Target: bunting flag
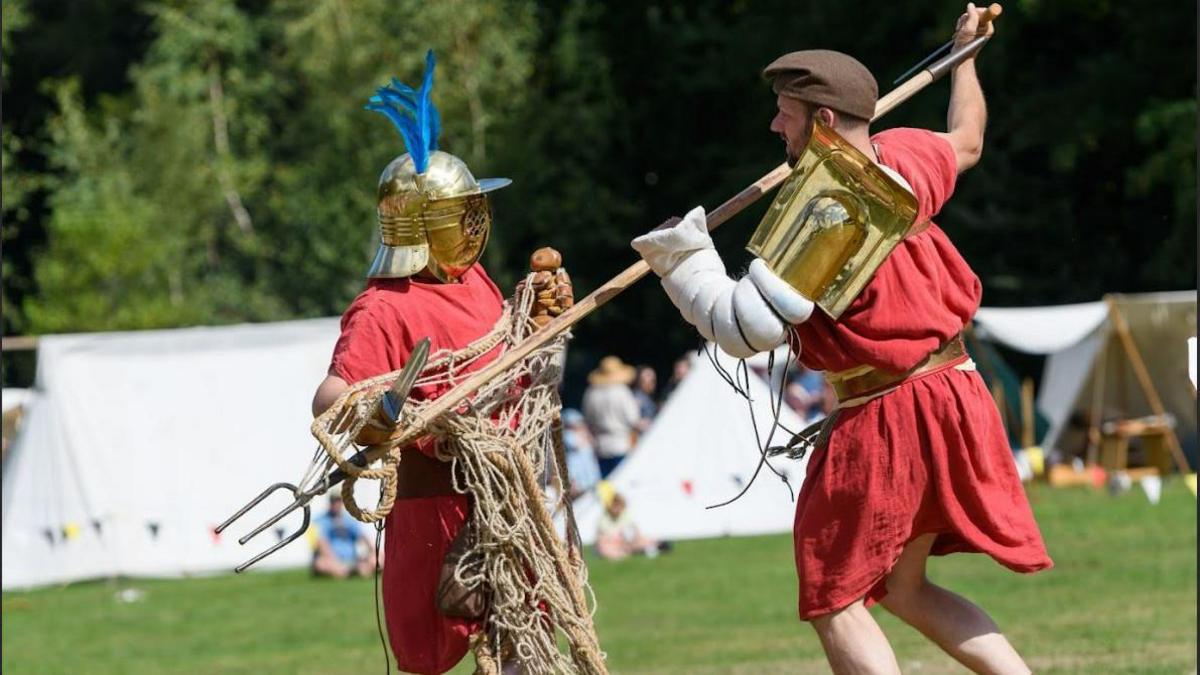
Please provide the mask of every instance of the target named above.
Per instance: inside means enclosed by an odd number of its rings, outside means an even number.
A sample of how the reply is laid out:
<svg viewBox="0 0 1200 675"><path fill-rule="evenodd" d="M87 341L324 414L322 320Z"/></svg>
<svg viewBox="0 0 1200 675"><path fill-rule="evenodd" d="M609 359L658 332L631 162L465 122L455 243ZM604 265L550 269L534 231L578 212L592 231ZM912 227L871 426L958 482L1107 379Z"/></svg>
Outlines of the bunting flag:
<svg viewBox="0 0 1200 675"><path fill-rule="evenodd" d="M151 521L147 523L147 527L152 537L156 540L158 536L160 528L160 524L157 522Z"/></svg>
<svg viewBox="0 0 1200 675"><path fill-rule="evenodd" d="M1197 497L1197 473L1189 473L1184 476L1184 482L1187 487L1194 497Z"/></svg>
<svg viewBox="0 0 1200 675"><path fill-rule="evenodd" d="M91 519L90 523L93 529L98 536L102 535L102 521L99 519Z"/></svg>
<svg viewBox="0 0 1200 675"><path fill-rule="evenodd" d="M1032 446L1023 449L1034 475L1039 477L1045 474L1045 455L1043 449L1039 446Z"/></svg>
<svg viewBox="0 0 1200 675"><path fill-rule="evenodd" d="M681 481L681 487L684 492L687 496L693 497L694 485L691 479Z"/></svg>
<svg viewBox="0 0 1200 675"><path fill-rule="evenodd" d="M605 480L601 480L596 485L596 493L600 500L602 505L607 508L615 494L615 489L611 482Z"/></svg>
<svg viewBox="0 0 1200 675"><path fill-rule="evenodd" d="M285 527L277 527L273 529L278 541L282 540L287 533Z"/></svg>
<svg viewBox="0 0 1200 675"><path fill-rule="evenodd" d="M56 539L54 529L47 527L42 530L42 534L47 540L50 545L53 546L56 544Z"/></svg>
<svg viewBox="0 0 1200 675"><path fill-rule="evenodd" d="M735 475L730 476L737 486L739 488L743 487L745 483L744 479L738 474L733 474Z"/></svg>
<svg viewBox="0 0 1200 675"><path fill-rule="evenodd" d="M69 542L79 536L80 530L80 526L74 522L65 524L62 529L63 539Z"/></svg>
<svg viewBox="0 0 1200 675"><path fill-rule="evenodd" d="M1140 484L1148 499L1152 505L1157 505L1161 499L1162 485L1162 478L1157 475L1147 475L1140 480Z"/></svg>
<svg viewBox="0 0 1200 675"><path fill-rule="evenodd" d="M221 544L221 534L217 530L217 525L209 525L209 532L213 546Z"/></svg>

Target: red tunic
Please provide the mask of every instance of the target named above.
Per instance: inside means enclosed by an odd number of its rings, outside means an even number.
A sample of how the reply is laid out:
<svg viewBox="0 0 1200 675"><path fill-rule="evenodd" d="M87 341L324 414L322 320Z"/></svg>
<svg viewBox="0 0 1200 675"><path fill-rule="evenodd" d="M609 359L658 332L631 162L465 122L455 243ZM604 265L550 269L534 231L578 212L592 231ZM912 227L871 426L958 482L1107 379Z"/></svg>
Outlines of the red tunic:
<svg viewBox="0 0 1200 675"><path fill-rule="evenodd" d="M812 455L798 501L794 532L795 555L800 584L799 614L806 620L844 607L865 596L869 605L887 593L884 583L905 544L924 533L938 533L932 553L983 552L1014 571L1031 572L1052 566L1018 477L1004 428L994 403L979 373L948 368L924 375L871 402L841 411L826 445ZM900 243L861 294L836 322L820 311L795 329L802 345L801 361L809 368L836 372L865 364L896 372L906 371L962 331L980 305L981 283L940 228L934 225ZM947 141L926 130L894 129L873 136L881 162L898 171L909 183L918 199L918 222L936 215L953 191L956 175L954 152Z"/></svg>
<svg viewBox="0 0 1200 675"><path fill-rule="evenodd" d="M458 350L489 332L502 314L503 297L480 265L474 265L457 285L404 279L372 280L342 316L342 332L334 351L330 372L351 383L402 368L416 343L425 336L431 338L431 354L443 349ZM446 618L437 610L435 592L446 550L469 515L469 504L465 495L397 500L385 523L383 595L389 638L400 671L420 673L442 673L454 667L466 655L470 635L480 629L477 622ZM445 384L414 389L412 396L418 399L435 399L452 386ZM468 370L476 370L498 357L500 346L471 365ZM423 452L432 453L432 446L418 445Z"/></svg>

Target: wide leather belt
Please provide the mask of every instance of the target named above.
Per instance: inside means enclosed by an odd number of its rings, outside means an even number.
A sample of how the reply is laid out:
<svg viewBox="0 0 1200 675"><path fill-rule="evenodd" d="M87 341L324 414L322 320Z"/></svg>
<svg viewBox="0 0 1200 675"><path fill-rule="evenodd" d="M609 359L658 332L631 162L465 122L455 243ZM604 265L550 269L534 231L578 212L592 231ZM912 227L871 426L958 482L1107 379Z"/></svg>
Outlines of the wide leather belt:
<svg viewBox="0 0 1200 675"><path fill-rule="evenodd" d="M397 468L397 499L420 498L451 495L457 494L453 486L451 463L434 459L412 446L402 451L400 461Z"/></svg>
<svg viewBox="0 0 1200 675"><path fill-rule="evenodd" d="M933 352L914 368L906 372L896 373L868 366L862 366L826 375L827 380L833 388L840 403L877 393L896 387L905 382L944 367L967 356L967 351L960 335L955 337L937 350Z"/></svg>

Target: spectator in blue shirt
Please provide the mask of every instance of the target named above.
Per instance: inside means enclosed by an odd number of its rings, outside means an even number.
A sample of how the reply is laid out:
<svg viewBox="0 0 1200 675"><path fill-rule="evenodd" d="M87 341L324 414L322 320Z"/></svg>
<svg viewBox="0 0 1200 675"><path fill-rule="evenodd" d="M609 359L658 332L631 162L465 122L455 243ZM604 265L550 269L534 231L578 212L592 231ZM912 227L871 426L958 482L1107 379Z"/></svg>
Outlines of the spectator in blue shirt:
<svg viewBox="0 0 1200 675"><path fill-rule="evenodd" d="M354 574L365 576L371 575L375 567L375 553L374 542L362 525L346 512L341 497L333 494L330 498L329 511L313 520L313 526L317 534L317 549L314 555L312 569L314 575L344 578Z"/></svg>
<svg viewBox="0 0 1200 675"><path fill-rule="evenodd" d="M582 413L575 409L568 408L562 412L563 432L563 439L567 468L570 478L570 497L574 499L592 489L600 479L600 472L592 438Z"/></svg>
<svg viewBox="0 0 1200 675"><path fill-rule="evenodd" d="M824 403L824 396L825 380L820 372L814 371L797 364L795 370L789 373L788 382L785 392L785 399L789 406L803 417L805 421L815 421L825 416Z"/></svg>

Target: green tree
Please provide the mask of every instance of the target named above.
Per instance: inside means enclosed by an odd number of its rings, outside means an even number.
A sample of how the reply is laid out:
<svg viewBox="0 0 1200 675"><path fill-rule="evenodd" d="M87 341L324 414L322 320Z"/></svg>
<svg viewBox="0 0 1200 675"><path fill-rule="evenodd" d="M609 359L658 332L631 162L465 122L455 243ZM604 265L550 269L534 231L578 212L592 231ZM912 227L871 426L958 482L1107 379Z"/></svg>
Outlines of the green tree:
<svg viewBox="0 0 1200 675"><path fill-rule="evenodd" d="M485 173L496 142L490 135L497 121L522 104L535 26L531 4L444 3L429 9L421 3L284 3L253 14L231 1L184 1L151 7L156 35L143 59L130 71L131 91L86 111L75 87L62 87L48 154L58 176L50 202L47 249L38 257L38 295L26 303L36 332L167 326L336 313L363 287L362 275L377 242L373 201L376 176L389 160L405 149L386 119L361 109L373 88L395 73L414 80L427 46L441 55L435 98L446 118L442 146L465 157L479 174Z"/></svg>
<svg viewBox="0 0 1200 675"><path fill-rule="evenodd" d="M199 321L205 317L196 304L183 302L183 298L165 292L187 245L182 233L159 226L156 206L137 191L138 178L118 161L124 152L125 130L111 117L98 129L90 124L80 103L77 83L69 82L58 87L60 114L51 122L51 163L62 175L54 182L50 205L50 248L40 257L34 274L40 292L26 301L25 309L31 329L38 333L159 327Z"/></svg>
<svg viewBox="0 0 1200 675"><path fill-rule="evenodd" d="M47 246L35 273L40 295L26 303L32 327L37 332L151 327L283 316L273 301L254 284L257 244L251 211L246 204L261 183L267 156L240 151L258 146L266 131L266 118L254 101L269 94L269 83L254 62L258 45L251 19L230 2L188 2L154 8L157 37L142 63L132 70L133 90L128 98L110 100L96 115L95 129L71 87L59 92L60 116L52 125L51 162L61 174L52 200Z"/></svg>
<svg viewBox="0 0 1200 675"><path fill-rule="evenodd" d="M16 237L20 229L30 219L27 204L30 193L36 188L37 180L35 175L18 167L15 158L24 145L23 140L7 123L0 132L0 152L2 163L3 223L0 241L5 246ZM3 95L9 96L10 67L9 62L12 51L12 34L28 26L29 18L22 0L3 2L0 23L0 78L3 82ZM10 285L18 282L12 261L6 255L0 263L1 304L6 308L10 308ZM4 324L6 333L10 327L20 327L20 321L15 312L5 312Z"/></svg>

